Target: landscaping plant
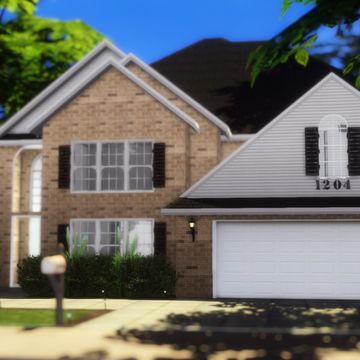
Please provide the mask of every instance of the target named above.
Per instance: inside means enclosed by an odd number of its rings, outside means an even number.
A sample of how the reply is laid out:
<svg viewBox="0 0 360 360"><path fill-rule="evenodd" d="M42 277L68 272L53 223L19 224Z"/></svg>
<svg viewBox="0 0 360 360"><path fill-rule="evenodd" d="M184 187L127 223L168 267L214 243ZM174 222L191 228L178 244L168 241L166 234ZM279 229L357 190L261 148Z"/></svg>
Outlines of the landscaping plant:
<svg viewBox="0 0 360 360"><path fill-rule="evenodd" d="M65 275L65 296L72 298L99 298L103 296L102 290L108 298L160 298L173 297L175 290L175 270L165 257L161 256L123 255L116 254L115 256L102 255L88 256L67 256L67 271ZM18 281L20 286L30 297L52 297L53 293L48 279L40 272L41 256L24 258L18 266Z"/></svg>

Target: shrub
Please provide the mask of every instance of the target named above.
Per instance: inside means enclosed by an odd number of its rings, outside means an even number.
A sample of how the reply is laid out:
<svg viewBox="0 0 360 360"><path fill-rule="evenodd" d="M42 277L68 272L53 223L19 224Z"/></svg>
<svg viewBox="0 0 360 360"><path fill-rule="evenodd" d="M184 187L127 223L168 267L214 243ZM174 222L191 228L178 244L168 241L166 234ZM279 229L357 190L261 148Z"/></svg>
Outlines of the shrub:
<svg viewBox="0 0 360 360"><path fill-rule="evenodd" d="M144 298L142 297L154 298L174 296L175 290L175 272L170 264L166 261L165 257L140 257L136 256L126 258L120 263L118 281L121 297L136 298Z"/></svg>
<svg viewBox="0 0 360 360"><path fill-rule="evenodd" d="M40 267L42 258L39 256L31 256L22 260L18 267L18 281L20 285L24 292L34 297L47 297L52 296L51 286L47 277L41 273Z"/></svg>
<svg viewBox="0 0 360 360"><path fill-rule="evenodd" d="M142 256L130 254L120 255L118 254L113 257L104 255L92 256L67 256L67 270L65 278L65 296L73 298L85 298L89 297L96 298L103 296L102 291L105 290L105 296L109 298L156 298L173 297L175 292L175 282L176 278L174 269L167 261L165 257L159 256ZM19 283L23 290L30 296L54 296L46 276L42 275L40 269L41 257L28 257L21 262L18 267Z"/></svg>

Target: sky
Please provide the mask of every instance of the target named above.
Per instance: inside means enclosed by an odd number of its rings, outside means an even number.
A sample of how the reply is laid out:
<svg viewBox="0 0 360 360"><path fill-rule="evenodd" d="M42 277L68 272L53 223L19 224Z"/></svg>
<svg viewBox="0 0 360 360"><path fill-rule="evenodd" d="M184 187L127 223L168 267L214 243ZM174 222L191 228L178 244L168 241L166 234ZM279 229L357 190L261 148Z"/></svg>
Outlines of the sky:
<svg viewBox="0 0 360 360"><path fill-rule="evenodd" d="M80 19L107 37L126 53L131 52L135 54L143 60L150 63L186 46L205 38L219 37L234 41L264 40L269 39L296 20L311 8L298 4L294 5L281 19L280 15L282 0L137 0L40 0L37 16L67 20Z"/></svg>

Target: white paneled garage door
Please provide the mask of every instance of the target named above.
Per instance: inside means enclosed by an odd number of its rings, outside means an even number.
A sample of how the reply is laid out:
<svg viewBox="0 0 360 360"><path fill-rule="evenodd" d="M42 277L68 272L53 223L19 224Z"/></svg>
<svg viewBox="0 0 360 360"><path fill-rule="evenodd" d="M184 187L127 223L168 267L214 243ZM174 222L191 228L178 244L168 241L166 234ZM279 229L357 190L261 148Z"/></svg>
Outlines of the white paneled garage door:
<svg viewBox="0 0 360 360"><path fill-rule="evenodd" d="M217 222L215 228L213 264L214 297L235 298L277 298L330 299L360 299L360 223L352 222L308 222Z"/></svg>

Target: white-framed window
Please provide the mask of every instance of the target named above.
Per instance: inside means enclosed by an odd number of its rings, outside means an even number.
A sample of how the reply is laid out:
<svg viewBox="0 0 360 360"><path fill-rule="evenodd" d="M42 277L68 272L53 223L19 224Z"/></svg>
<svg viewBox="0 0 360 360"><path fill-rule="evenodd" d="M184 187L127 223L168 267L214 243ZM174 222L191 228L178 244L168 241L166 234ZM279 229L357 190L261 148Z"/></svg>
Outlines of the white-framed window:
<svg viewBox="0 0 360 360"><path fill-rule="evenodd" d="M135 141L108 141L86 142L76 142L72 144L72 170L71 187L73 192L111 192L134 191L153 191L153 185L152 179L153 173L153 141L133 140Z"/></svg>
<svg viewBox="0 0 360 360"><path fill-rule="evenodd" d="M31 165L30 174L30 193L29 191L30 211L33 212L41 212L41 201L42 179L42 154L36 156Z"/></svg>
<svg viewBox="0 0 360 360"><path fill-rule="evenodd" d="M153 156L152 149L152 143L148 142L147 143L141 142L133 142L129 144L129 186L130 190L151 190L153 185L152 184L152 160Z"/></svg>
<svg viewBox="0 0 360 360"><path fill-rule="evenodd" d="M70 222L70 253L81 249L86 251L84 252L89 255L99 254L104 255L113 255L118 252L123 253L132 249L138 254L146 256L154 254L153 235L153 231L154 223L152 219L72 219Z"/></svg>
<svg viewBox="0 0 360 360"><path fill-rule="evenodd" d="M348 126L346 121L341 115L327 115L320 121L319 128L319 154L320 174L320 178L328 179L345 178L349 177L348 168L348 153L347 151L348 147L347 132Z"/></svg>

